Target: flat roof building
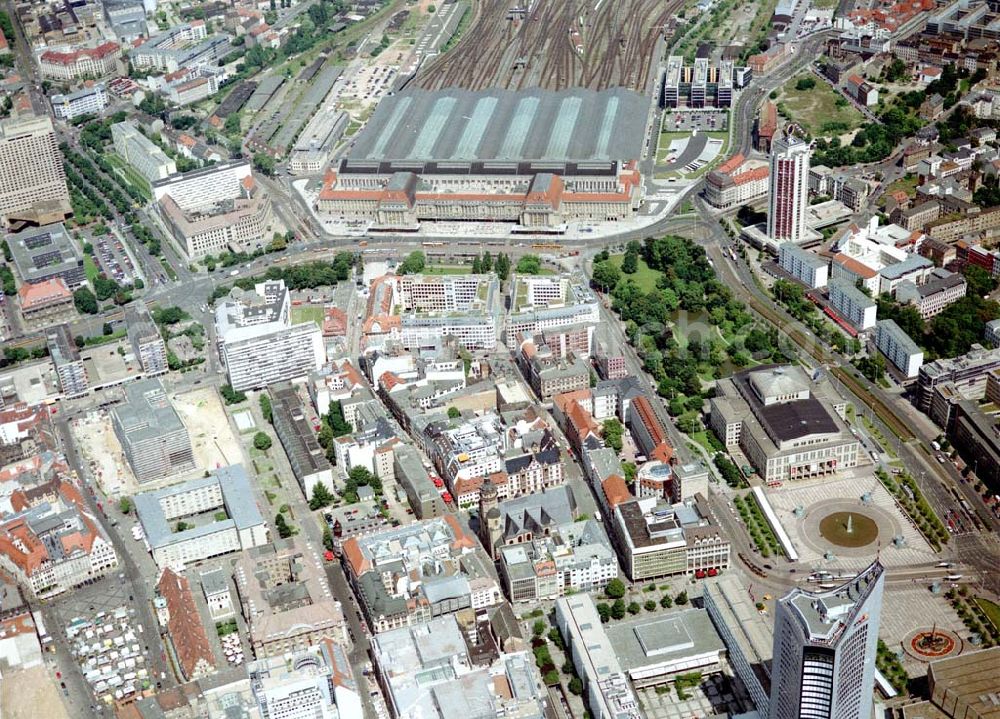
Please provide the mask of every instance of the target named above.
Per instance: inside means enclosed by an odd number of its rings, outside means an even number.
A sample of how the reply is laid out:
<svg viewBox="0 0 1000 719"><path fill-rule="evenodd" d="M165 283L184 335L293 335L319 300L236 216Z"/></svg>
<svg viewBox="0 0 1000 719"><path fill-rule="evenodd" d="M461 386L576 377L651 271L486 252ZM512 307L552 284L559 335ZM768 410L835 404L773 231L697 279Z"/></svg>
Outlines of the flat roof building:
<svg viewBox="0 0 1000 719"><path fill-rule="evenodd" d="M52 121L47 117L26 116L0 120L0 227L18 226L26 222L35 223L59 221L71 213L71 209L62 158Z"/></svg>
<svg viewBox="0 0 1000 719"><path fill-rule="evenodd" d="M111 414L113 428L137 481L142 484L196 469L192 445L187 429L171 403L159 379L144 379L124 386L125 402L114 407Z"/></svg>
<svg viewBox="0 0 1000 719"><path fill-rule="evenodd" d="M136 512L154 559L160 568L171 567L180 571L185 565L226 553L248 549L266 544L268 540L267 526L256 504L250 482L242 465L233 465L216 470L209 476L159 490L137 494L134 498ZM226 513L226 519L215 519L218 512Z"/></svg>
<svg viewBox="0 0 1000 719"><path fill-rule="evenodd" d="M314 322L291 323L291 300L283 280L259 282L251 292L235 288L220 302L214 312L220 356L226 366L231 386L237 390L253 389L307 375L321 367L325 361L325 351L321 330Z"/></svg>
<svg viewBox="0 0 1000 719"><path fill-rule="evenodd" d="M169 370L166 345L158 328L151 318L144 302L138 301L130 304L125 310L125 319L128 339L135 357L138 359L144 373L148 377L165 373Z"/></svg>
<svg viewBox="0 0 1000 719"><path fill-rule="evenodd" d="M88 374L71 334L68 325L63 324L51 328L47 331L46 338L49 354L56 372L62 394L68 398L80 396L87 393L89 387Z"/></svg>
<svg viewBox="0 0 1000 719"><path fill-rule="evenodd" d="M6 240L13 257L13 263L21 279L25 282L34 284L55 278L61 278L70 290L75 290L86 284L83 256L81 249L71 237L62 223L58 223L39 227L31 228L15 234L7 235Z"/></svg>
<svg viewBox="0 0 1000 719"><path fill-rule="evenodd" d="M879 320L876 326L875 342L876 346L906 379L915 379L923 362L923 351L898 325L893 319Z"/></svg>
<svg viewBox="0 0 1000 719"><path fill-rule="evenodd" d="M272 401L272 423L288 458L294 476L304 494L308 497L317 483L324 485L328 491L334 492L333 471L323 449L318 443L316 434L306 416L302 401L294 384L282 383L271 387L269 391Z"/></svg>
<svg viewBox="0 0 1000 719"><path fill-rule="evenodd" d="M126 121L113 124L111 128L113 142L116 153L150 184L177 173L176 163L157 145L140 132L135 123Z"/></svg>
<svg viewBox="0 0 1000 719"><path fill-rule="evenodd" d="M597 611L592 598L587 593L558 599L555 605L556 623L578 674L583 681L589 710L594 719L639 719L643 716L637 700Z"/></svg>

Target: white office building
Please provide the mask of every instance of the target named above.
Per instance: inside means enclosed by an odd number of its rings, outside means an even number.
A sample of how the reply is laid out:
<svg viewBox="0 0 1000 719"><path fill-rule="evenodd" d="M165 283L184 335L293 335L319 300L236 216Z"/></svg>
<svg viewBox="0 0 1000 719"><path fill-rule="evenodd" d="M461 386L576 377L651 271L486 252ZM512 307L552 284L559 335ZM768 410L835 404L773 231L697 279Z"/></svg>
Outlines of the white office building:
<svg viewBox="0 0 1000 719"><path fill-rule="evenodd" d="M167 156L163 150L141 133L133 123L127 122L120 122L111 126L112 136L115 152L139 174L150 183L164 178L177 172L175 161Z"/></svg>
<svg viewBox="0 0 1000 719"><path fill-rule="evenodd" d="M843 279L834 279L829 282L829 298L831 307L842 317L859 331L869 330L876 325L877 302L860 290L852 283Z"/></svg>
<svg viewBox="0 0 1000 719"><path fill-rule="evenodd" d="M326 361L321 329L312 321L292 325L290 296L282 280L258 283L253 291L246 291L236 288L217 306L215 318L220 357L226 367L231 387L238 391L263 387L273 383L305 376L319 369Z"/></svg>
<svg viewBox="0 0 1000 719"><path fill-rule="evenodd" d="M58 119L71 120L84 115L102 113L108 105L108 98L104 83L97 83L72 93L54 95L50 99L54 114Z"/></svg>
<svg viewBox="0 0 1000 719"><path fill-rule="evenodd" d="M568 275L546 276L518 275L514 278L511 288L511 307L506 322L505 333L508 344L521 333L536 334L551 329L579 324L596 323L600 321L598 298L584 282Z"/></svg>
<svg viewBox="0 0 1000 719"><path fill-rule="evenodd" d="M835 589L814 594L795 587L778 602L776 608L771 678L770 719L870 719L872 712L876 654L885 572L877 560L853 579Z"/></svg>
<svg viewBox="0 0 1000 719"><path fill-rule="evenodd" d="M772 241L800 243L805 239L808 202L810 151L810 144L793 135L773 139L770 158L770 187L767 235Z"/></svg>
<svg viewBox="0 0 1000 719"><path fill-rule="evenodd" d="M829 262L810 251L803 249L791 242L785 242L780 245L779 252L779 263L780 267L809 288L820 288L827 285L829 278Z"/></svg>
<svg viewBox="0 0 1000 719"><path fill-rule="evenodd" d="M875 340L876 346L886 357L906 378L911 379L916 377L923 362L924 353L920 348L898 325L893 319L879 320L876 327Z"/></svg>

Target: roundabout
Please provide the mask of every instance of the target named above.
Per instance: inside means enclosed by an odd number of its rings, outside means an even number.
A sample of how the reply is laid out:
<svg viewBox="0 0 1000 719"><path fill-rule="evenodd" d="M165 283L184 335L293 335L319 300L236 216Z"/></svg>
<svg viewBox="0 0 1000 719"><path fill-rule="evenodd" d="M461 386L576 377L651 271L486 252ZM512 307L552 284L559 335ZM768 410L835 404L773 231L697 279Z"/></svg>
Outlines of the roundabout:
<svg viewBox="0 0 1000 719"><path fill-rule="evenodd" d="M801 540L820 556L830 555L840 557L869 557L891 545L893 538L901 532L901 526L894 516L883 508L843 499L830 499L817 502L804 508L796 523L796 531Z"/></svg>

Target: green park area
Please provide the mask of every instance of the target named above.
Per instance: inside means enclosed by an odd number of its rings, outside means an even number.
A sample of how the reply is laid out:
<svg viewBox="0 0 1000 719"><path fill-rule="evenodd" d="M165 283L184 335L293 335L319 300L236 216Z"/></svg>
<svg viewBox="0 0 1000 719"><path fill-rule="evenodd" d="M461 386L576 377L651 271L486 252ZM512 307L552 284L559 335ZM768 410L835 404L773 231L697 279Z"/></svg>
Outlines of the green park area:
<svg viewBox="0 0 1000 719"><path fill-rule="evenodd" d="M293 306L291 310L292 320L293 323L299 323L311 321L315 322L318 326L322 327L324 316L324 309L322 306L308 305L303 305L299 306Z"/></svg>
<svg viewBox="0 0 1000 719"><path fill-rule="evenodd" d="M644 259L640 258L636 262L637 268L635 273L628 275L641 291L648 293L657 290L657 281L662 276L662 272L650 268ZM613 255L608 259L620 272L625 256L625 254Z"/></svg>
<svg viewBox="0 0 1000 719"><path fill-rule="evenodd" d="M864 116L849 101L823 80L817 78L810 72L806 71L788 80L782 88L777 99L778 111L790 121L798 123L809 133L814 136L832 137L853 131L864 123Z"/></svg>

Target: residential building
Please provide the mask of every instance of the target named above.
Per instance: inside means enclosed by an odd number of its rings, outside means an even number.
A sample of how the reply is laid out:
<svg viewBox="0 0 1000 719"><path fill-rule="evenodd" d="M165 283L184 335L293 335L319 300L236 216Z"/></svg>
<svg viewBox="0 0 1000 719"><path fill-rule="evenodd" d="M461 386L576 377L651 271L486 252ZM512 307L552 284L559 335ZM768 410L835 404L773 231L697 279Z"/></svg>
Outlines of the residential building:
<svg viewBox="0 0 1000 719"><path fill-rule="evenodd" d="M877 303L848 280L836 278L828 282L830 306L845 320L861 332L875 327L876 319Z"/></svg>
<svg viewBox="0 0 1000 719"><path fill-rule="evenodd" d="M86 281L82 251L66 230L62 223L26 229L18 233L6 236L7 244L13 257L13 264L18 274L24 282L34 284L61 277L69 290L73 291L85 285Z"/></svg>
<svg viewBox="0 0 1000 719"><path fill-rule="evenodd" d="M738 445L752 466L768 484L834 474L841 470L856 466L861 452L858 440L851 434L844 420L846 402L836 394L826 379L811 379L800 367L772 365L742 371L718 382L716 396L711 399L710 425L718 437L729 446Z"/></svg>
<svg viewBox="0 0 1000 719"><path fill-rule="evenodd" d="M923 351L916 344L898 325L893 319L878 320L875 336L875 345L907 380L916 378L923 361Z"/></svg>
<svg viewBox="0 0 1000 719"><path fill-rule="evenodd" d="M69 321L76 317L73 296L62 277L55 277L34 284L25 282L18 288L17 297L22 320L25 326L37 328Z"/></svg>
<svg viewBox="0 0 1000 719"><path fill-rule="evenodd" d="M172 405L159 379L144 379L124 386L125 401L111 410L112 426L135 478L140 485L196 469L196 465L189 433Z"/></svg>
<svg viewBox="0 0 1000 719"><path fill-rule="evenodd" d="M809 165L811 152L809 143L790 135L773 141L770 156L770 187L767 235L772 241L800 243L805 238L808 194Z"/></svg>
<svg viewBox="0 0 1000 719"><path fill-rule="evenodd" d="M96 83L71 93L54 95L50 99L54 115L59 119L71 120L84 115L98 115L102 113L109 103L104 83Z"/></svg>
<svg viewBox="0 0 1000 719"><path fill-rule="evenodd" d="M138 360L146 377L151 377L168 372L168 356L165 342L158 328L152 320L144 302L139 301L132 303L125 308L125 320L127 331L127 336L133 353Z"/></svg>
<svg viewBox="0 0 1000 719"><path fill-rule="evenodd" d="M649 459L653 459L670 464L674 454L673 448L669 443L666 432L652 405L644 394L632 399L629 410L626 415L626 423L632 434L639 452Z"/></svg>
<svg viewBox="0 0 1000 719"><path fill-rule="evenodd" d="M808 288L812 289L826 287L829 277L829 265L828 261L809 251L803 249L791 242L785 242L779 246L779 266Z"/></svg>
<svg viewBox="0 0 1000 719"><path fill-rule="evenodd" d="M304 495L308 497L317 483L322 484L330 492L334 492L333 470L322 448L317 440L316 433L306 416L302 401L295 386L290 383L281 383L271 387L269 391L272 409L272 423L291 466L292 472Z"/></svg>
<svg viewBox="0 0 1000 719"><path fill-rule="evenodd" d="M77 487L66 480L58 479L48 488L44 488L37 499L30 498L31 488L15 490L19 496L11 498L14 511L0 520L0 568L34 597L48 597L77 587L90 580L99 578L118 567L118 558L110 539L94 516L89 512Z"/></svg>
<svg viewBox="0 0 1000 719"><path fill-rule="evenodd" d="M845 89L848 95L852 98L859 104L866 107L870 107L878 104L878 89L858 75L855 74L848 77Z"/></svg>
<svg viewBox="0 0 1000 719"><path fill-rule="evenodd" d="M578 675L583 679L587 705L593 719L639 719L643 716L638 701L620 664L614 647L609 639L592 599L587 593L558 599L555 605L556 623Z"/></svg>
<svg viewBox="0 0 1000 719"><path fill-rule="evenodd" d="M0 121L0 226L19 226L25 223L42 224L60 221L71 212L68 189L63 168L63 160L50 118L26 115Z"/></svg>
<svg viewBox="0 0 1000 719"><path fill-rule="evenodd" d="M509 343L520 334L535 334L549 329L584 323L600 323L599 307L597 297L581 279L565 275L546 276L516 275L511 282L511 306L505 323L505 336Z"/></svg>
<svg viewBox="0 0 1000 719"><path fill-rule="evenodd" d="M39 70L44 78L61 82L71 82L86 79L99 79L120 73L119 61L122 56L122 48L116 42L106 42L94 47L84 47L65 49L48 49L41 53L38 59Z"/></svg>
<svg viewBox="0 0 1000 719"><path fill-rule="evenodd" d="M529 601L535 602L555 599L568 593L600 590L619 575L617 558L600 523L594 520L558 522L541 513L534 514L528 509L519 517L506 506L499 521L504 531L497 552L501 578L510 601L515 603Z"/></svg>
<svg viewBox="0 0 1000 719"><path fill-rule="evenodd" d="M235 287L216 307L215 318L220 357L225 365L231 386L237 390L257 388L307 375L321 367L326 362L321 329L313 322L291 323L291 300L283 280L258 283L253 291L245 291Z"/></svg>
<svg viewBox="0 0 1000 719"><path fill-rule="evenodd" d="M742 154L737 154L708 174L706 178L704 196L709 203L718 209L728 209L753 202L766 196L769 188L769 171L767 165L751 166Z"/></svg>
<svg viewBox="0 0 1000 719"><path fill-rule="evenodd" d="M640 582L675 575L717 572L729 568L730 544L714 521L704 497L698 496L693 500L683 503L671 504L656 497L632 498L618 503L610 513L609 522L611 537L617 551L622 568L632 582Z"/></svg>
<svg viewBox="0 0 1000 719"><path fill-rule="evenodd" d="M79 352L71 335L68 325L63 324L51 328L47 331L46 340L50 356L57 375L60 390L65 398L72 398L86 394L89 388L87 371Z"/></svg>
<svg viewBox="0 0 1000 719"><path fill-rule="evenodd" d="M138 494L134 498L136 512L154 560L160 568L170 567L179 570L188 564L231 552L245 550L267 544L268 528L258 509L246 472L240 464L215 470L211 475L162 489ZM184 518L212 513L213 521L207 521L203 516L198 523L188 524ZM226 519L215 519L218 514L226 514Z"/></svg>
<svg viewBox="0 0 1000 719"><path fill-rule="evenodd" d="M187 578L168 568L162 571L157 587L157 592L165 601L167 635L173 648L173 652L183 676L188 681L193 681L213 673L216 669L213 653Z"/></svg>
<svg viewBox="0 0 1000 719"><path fill-rule="evenodd" d="M369 627L376 633L422 623L432 618L466 609L480 609L492 606L502 601L502 595L490 561L475 538L462 527L454 514L447 514L441 517L351 538L343 543L343 561L347 575Z"/></svg>
<svg viewBox="0 0 1000 719"><path fill-rule="evenodd" d="M779 600L776 606L769 719L781 719L850 717L860 719L871 716L875 676L875 659L885 578L881 564L877 561L848 582L834 589L813 593L796 587Z"/></svg>
<svg viewBox="0 0 1000 719"><path fill-rule="evenodd" d="M205 20L195 20L189 23L175 26L166 31L147 39L131 49L129 59L136 69L150 69L170 73L176 72L183 68L218 65L218 61L230 52L231 46L227 38L223 36L208 36Z"/></svg>
<svg viewBox="0 0 1000 719"><path fill-rule="evenodd" d="M952 358L942 358L923 365L919 372L916 403L920 410L934 419L935 414L932 410L932 404L938 387L947 384L961 386L967 395L982 397L985 390L987 374L992 370L1000 368L1000 349L985 349L978 344L973 346L967 354ZM947 426L936 419L937 424Z"/></svg>
<svg viewBox="0 0 1000 719"><path fill-rule="evenodd" d="M897 301L901 303L914 305L924 320L928 320L939 314L947 307L965 296L967 291L967 283L963 275L940 268L936 268L930 272L930 280L918 286L911 281L903 281L896 286L895 297Z"/></svg>
<svg viewBox="0 0 1000 719"><path fill-rule="evenodd" d="M771 144L777 131L777 109L775 104L766 98L761 106L757 119L756 119L753 133L754 147L757 151L764 153L769 153L771 148Z"/></svg>
<svg viewBox="0 0 1000 719"><path fill-rule="evenodd" d="M418 520L440 517L447 512L447 508L441 496L439 489L435 486L416 449L406 444L398 444L393 449L393 469L396 480L406 494L409 504Z"/></svg>
<svg viewBox="0 0 1000 719"><path fill-rule="evenodd" d="M266 545L260 545L241 554L235 562L235 576L242 614L249 628L249 639L257 659L284 655L290 652L300 652L329 640L342 646L349 646L347 628L342 609L330 590L322 560L312 547L291 538Z"/></svg>
<svg viewBox="0 0 1000 719"><path fill-rule="evenodd" d="M169 176L153 183L153 191L160 217L190 260L229 250L236 252L251 251L270 239L271 215L271 202L266 192L254 181L249 161L234 160L228 162Z"/></svg>
<svg viewBox="0 0 1000 719"><path fill-rule="evenodd" d="M419 624L398 628L373 637L371 650L374 678L381 689L390 715L396 719L458 719L462 717L517 717L521 719L544 719L550 715L549 699L531 654L525 650L506 652L495 647L498 642L489 637L490 629L463 629L454 616L444 616ZM494 646L487 650L470 645L472 636L478 638L487 633L485 644Z"/></svg>
<svg viewBox="0 0 1000 719"><path fill-rule="evenodd" d="M560 359L546 346L536 349L533 342L527 342L521 347L527 358L526 363L527 377L532 388L538 397L544 401L558 394L588 387L590 379L590 365L583 359L571 355L566 359Z"/></svg>
<svg viewBox="0 0 1000 719"><path fill-rule="evenodd" d="M160 147L145 136L138 128L134 122L124 121L112 125L111 130L115 152L141 176L149 183L164 179L177 173L176 163Z"/></svg>

